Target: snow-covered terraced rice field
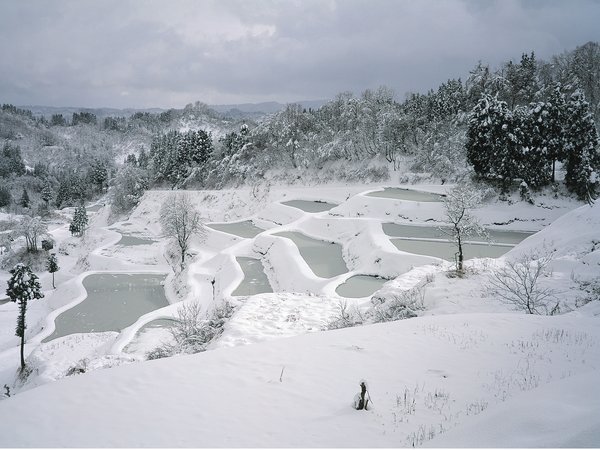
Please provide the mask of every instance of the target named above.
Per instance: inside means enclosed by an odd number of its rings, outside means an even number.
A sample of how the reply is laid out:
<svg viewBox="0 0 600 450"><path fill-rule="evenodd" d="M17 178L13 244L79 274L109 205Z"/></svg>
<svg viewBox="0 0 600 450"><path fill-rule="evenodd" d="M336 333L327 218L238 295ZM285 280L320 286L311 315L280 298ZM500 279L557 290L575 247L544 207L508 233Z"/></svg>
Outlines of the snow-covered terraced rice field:
<svg viewBox="0 0 600 450"><path fill-rule="evenodd" d="M64 311L55 318L55 331L42 341L45 342L74 333L84 333L108 331L120 331L132 324L142 315L154 310L168 305L162 284L165 279L165 275L112 273L113 274L93 274L84 278L83 285L88 295L83 301Z"/></svg>

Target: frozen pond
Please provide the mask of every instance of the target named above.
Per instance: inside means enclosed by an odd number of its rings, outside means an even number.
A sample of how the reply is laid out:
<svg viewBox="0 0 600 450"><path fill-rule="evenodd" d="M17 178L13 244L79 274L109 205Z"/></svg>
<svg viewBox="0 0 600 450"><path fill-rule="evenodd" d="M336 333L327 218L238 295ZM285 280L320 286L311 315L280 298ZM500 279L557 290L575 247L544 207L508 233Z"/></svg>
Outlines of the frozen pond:
<svg viewBox="0 0 600 450"><path fill-rule="evenodd" d="M245 220L247 221L224 223L215 223L207 224L206 226L213 229L238 236L244 238L253 238L257 235L265 230L256 226L251 220Z"/></svg>
<svg viewBox="0 0 600 450"><path fill-rule="evenodd" d="M155 243L156 241L150 239L137 237L138 236L123 234L117 245L125 246L148 245Z"/></svg>
<svg viewBox="0 0 600 450"><path fill-rule="evenodd" d="M311 238L299 232L280 232L273 235L287 238L293 241L298 248L302 257L318 277L329 278L348 272L348 269L342 256L342 246L337 243L324 241Z"/></svg>
<svg viewBox="0 0 600 450"><path fill-rule="evenodd" d="M236 257L236 260L244 273L244 278L233 292L232 296L242 296L253 295L263 293L269 293L273 292L270 284L266 275L261 261L258 259L246 257Z"/></svg>
<svg viewBox="0 0 600 450"><path fill-rule="evenodd" d="M87 297L80 303L60 314L55 320L56 329L53 334L43 340L44 342L74 333L113 331L120 331L133 323L141 316L151 311L168 305L162 284L166 275L156 274L118 274L92 274L83 279L83 285L87 292Z"/></svg>
<svg viewBox="0 0 600 450"><path fill-rule="evenodd" d="M306 212L315 213L327 211L339 205L321 201L294 200L289 200L291 201L282 202L282 204L300 209Z"/></svg>
<svg viewBox="0 0 600 450"><path fill-rule="evenodd" d="M336 288L336 293L342 297L353 298L358 298L367 297L371 295L379 289L380 289L383 284L389 280L386 279L372 276L362 275L357 275L349 278L342 284Z"/></svg>
<svg viewBox="0 0 600 450"><path fill-rule="evenodd" d="M413 201L424 202L441 202L445 196L441 195L424 192L401 188L385 188L385 190L368 193L367 196Z"/></svg>
<svg viewBox="0 0 600 450"><path fill-rule="evenodd" d="M440 228L450 231L450 227L425 226L409 225L390 223L382 223L384 233L389 236L396 237L432 239L443 239L448 240L449 236L443 232ZM513 231L505 230L498 230L488 229L487 231L492 243L516 245L529 236L534 232ZM474 236L467 239L469 241L484 242L484 237Z"/></svg>
<svg viewBox="0 0 600 450"><path fill-rule="evenodd" d="M458 250L456 245L452 242L442 241L417 240L409 239L391 239L391 241L399 250L416 254L438 257L450 261L455 261L455 254ZM480 258L485 257L496 258L511 250L514 246L506 245L495 245L467 243L463 245L463 255L465 260L475 258Z"/></svg>

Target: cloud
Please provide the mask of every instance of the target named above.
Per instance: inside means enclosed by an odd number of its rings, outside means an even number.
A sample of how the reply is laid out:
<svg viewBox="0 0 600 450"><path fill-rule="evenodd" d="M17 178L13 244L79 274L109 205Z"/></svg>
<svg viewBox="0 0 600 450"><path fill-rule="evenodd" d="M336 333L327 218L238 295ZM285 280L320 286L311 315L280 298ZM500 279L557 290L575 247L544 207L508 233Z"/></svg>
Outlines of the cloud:
<svg viewBox="0 0 600 450"><path fill-rule="evenodd" d="M400 96L409 91L424 91L451 77L465 77L479 59L494 65L533 50L541 59L600 37L596 22L600 15L600 2L583 0L574 2L529 0L468 1L314 0L301 1L215 0L200 1L184 0L105 0L101 2L21 0L3 0L0 4L0 101L21 104L134 107L179 107L196 100L212 103L328 98L343 90L360 91L383 84L393 87Z"/></svg>

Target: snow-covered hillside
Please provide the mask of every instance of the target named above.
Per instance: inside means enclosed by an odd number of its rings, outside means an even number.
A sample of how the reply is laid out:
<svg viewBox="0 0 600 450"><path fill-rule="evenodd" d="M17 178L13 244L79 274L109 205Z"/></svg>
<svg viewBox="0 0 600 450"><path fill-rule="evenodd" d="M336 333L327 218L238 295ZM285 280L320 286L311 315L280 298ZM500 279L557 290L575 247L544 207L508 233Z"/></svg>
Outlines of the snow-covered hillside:
<svg viewBox="0 0 600 450"><path fill-rule="evenodd" d="M536 206L523 202L490 202L475 212L484 224L495 229L541 231L523 241L501 259L470 259L466 278L447 277L450 264L436 258L400 252L381 229L385 222L420 225L442 222L443 204L380 198L366 195L382 186L274 187L260 195L251 189L188 192L189 196L208 222L251 220L263 230L253 238L240 238L211 228L205 241L195 240L190 249L191 259L185 271L167 276L166 291L170 305L146 314L122 332L77 334L41 343L54 329L53 317L85 298L81 279L95 272L171 272L170 247L161 233L157 212L172 191L148 191L128 219L108 226L106 207L95 214L83 248L77 248L64 227L52 231L59 247L70 251L57 287L32 310L26 353L34 371L25 385L11 384L13 396L0 402L1 446L154 446L363 447L427 445L439 446L485 446L600 445L598 420L600 391L595 381L600 369L600 302L584 302L580 283L598 279L600 230L600 205L575 207L575 202L545 198ZM515 310L484 290L491 273L506 261L542 247L555 249L550 274L541 280L559 295L567 313L555 316L531 316ZM146 324L157 318L175 316L180 302L200 302L207 311L218 301L231 300L238 308L208 352L144 362L144 352L159 344L165 333L136 333ZM420 284L423 288L424 309L417 318L324 332L338 313L341 300L363 310L371 305L370 298L344 299L335 290L351 276L364 273L392 277L376 294L383 299ZM327 279L317 277L291 242L275 233L294 230L340 245L349 272ZM244 276L235 257L260 258L274 293L237 297L231 295ZM13 383L18 361L16 339L6 332L0 346L0 382ZM287 200L318 200L338 204L329 211L309 213L282 203ZM362 378L367 381L372 402L368 411L355 411L351 405ZM0 319L4 328L13 328L16 305L0 305ZM155 240L153 244L128 247L116 245L125 234ZM558 416L570 429L561 435L546 432L555 425ZM444 192L449 186L411 186L427 192ZM86 374L65 376L85 359ZM536 405L545 409L523 423Z"/></svg>
<svg viewBox="0 0 600 450"><path fill-rule="evenodd" d="M0 403L0 419L3 424L0 446L102 447L290 447L367 447L416 445L475 420L483 420L498 408L504 413L494 415L497 427L510 436L513 412L501 403L522 398L540 404L554 382L559 389L569 382L564 378L577 374L594 374L573 379L573 384L587 382L586 389L570 389L563 402L552 403L552 411L538 411L539 418L561 416L561 423L570 423L570 414L581 415L572 405L581 403L588 413L583 424L587 430L600 430L597 402L589 398L598 398L597 374L600 363L598 318L582 317L578 314L553 318L509 314L463 314L422 318L315 334L108 369L66 379L24 393ZM512 440L520 446L571 443L597 445L598 432L585 435L591 440L547 440L544 429L514 428L521 433ZM355 411L351 405L361 379L367 380L373 405L371 411ZM478 445L498 445L498 440L482 441Z"/></svg>

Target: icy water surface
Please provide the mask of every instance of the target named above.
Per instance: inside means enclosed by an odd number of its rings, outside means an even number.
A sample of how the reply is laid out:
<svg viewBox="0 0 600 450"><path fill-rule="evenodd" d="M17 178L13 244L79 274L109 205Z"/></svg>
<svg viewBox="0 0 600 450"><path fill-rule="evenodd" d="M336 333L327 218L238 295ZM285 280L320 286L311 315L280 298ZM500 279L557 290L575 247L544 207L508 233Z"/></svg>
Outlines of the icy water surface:
<svg viewBox="0 0 600 450"><path fill-rule="evenodd" d="M125 246L148 245L155 243L156 241L150 239L137 237L137 236L126 234L122 234L122 238L118 241L117 245Z"/></svg>
<svg viewBox="0 0 600 450"><path fill-rule="evenodd" d="M429 193L407 189L401 188L385 188L385 190L368 193L367 196L413 201L424 202L441 202L445 196L442 195Z"/></svg>
<svg viewBox="0 0 600 450"><path fill-rule="evenodd" d="M342 284L336 288L336 293L342 297L353 298L358 298L367 297L371 295L379 289L380 289L383 284L389 280L385 279L366 275L357 275L349 278Z"/></svg>
<svg viewBox="0 0 600 450"><path fill-rule="evenodd" d="M259 259L244 257L237 257L236 259L244 273L244 278L233 292L232 296L244 296L265 293L269 293L273 292L272 288L264 271L262 263Z"/></svg>
<svg viewBox="0 0 600 450"><path fill-rule="evenodd" d="M328 242L311 238L299 232L280 232L273 235L284 237L293 241L299 249L301 255L316 276L324 278L330 278L347 272L348 269L342 256L342 247L339 243Z"/></svg>
<svg viewBox="0 0 600 450"><path fill-rule="evenodd" d="M252 221L248 220L240 222L220 223L215 223L207 224L207 227L220 231L235 235L244 238L253 238L265 230L256 226Z"/></svg>
<svg viewBox="0 0 600 450"><path fill-rule="evenodd" d="M166 276L158 274L120 274L92 274L83 279L83 285L87 292L87 297L80 303L60 314L55 320L56 329L53 334L46 338L44 342L74 333L100 332L107 331L120 331L133 323L141 316L151 311L168 305L162 283Z"/></svg>
<svg viewBox="0 0 600 450"><path fill-rule="evenodd" d="M306 212L312 213L316 213L330 210L339 205L321 201L294 200L289 200L291 201L282 202L282 204L300 209Z"/></svg>
<svg viewBox="0 0 600 450"><path fill-rule="evenodd" d="M409 239L391 239L391 241L399 250L411 253L436 257L451 261L455 261L455 254L458 250L454 243L445 241L436 241ZM469 243L463 244L463 255L465 260L469 259L486 257L495 258L501 256L513 248L511 245L496 245Z"/></svg>
<svg viewBox="0 0 600 450"><path fill-rule="evenodd" d="M442 239L449 240L449 235L443 231L450 231L450 227L424 226L399 224L393 223L382 223L384 233L389 236L394 237L433 239ZM506 230L498 230L488 229L487 231L492 243L501 244L508 244L515 245L533 234L533 232L514 231ZM468 241L481 242L485 240L484 237L474 236L466 240Z"/></svg>

